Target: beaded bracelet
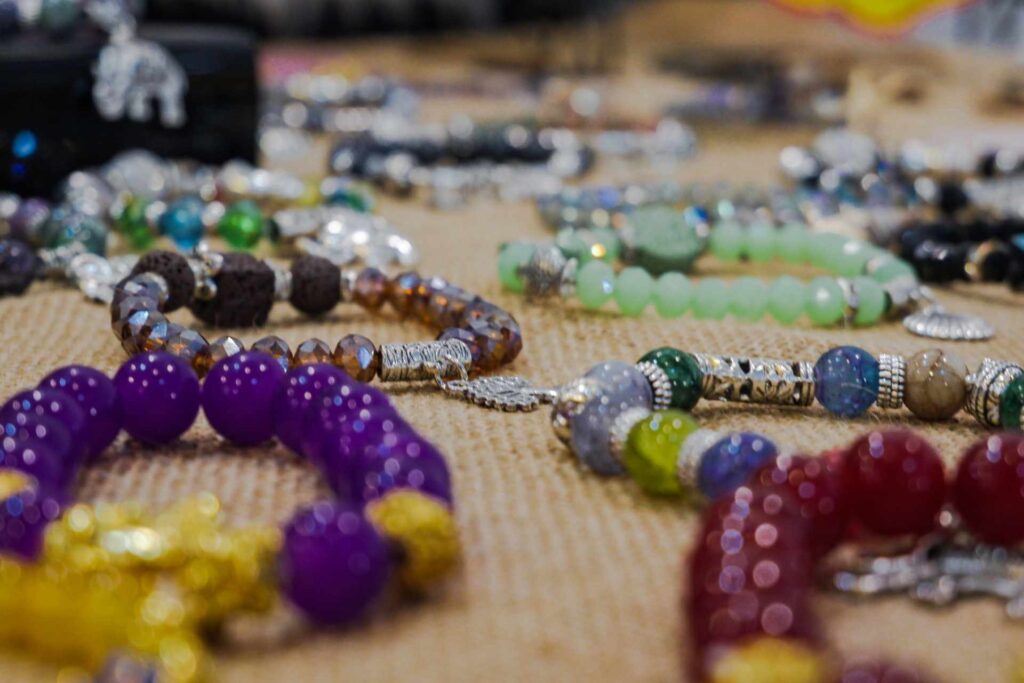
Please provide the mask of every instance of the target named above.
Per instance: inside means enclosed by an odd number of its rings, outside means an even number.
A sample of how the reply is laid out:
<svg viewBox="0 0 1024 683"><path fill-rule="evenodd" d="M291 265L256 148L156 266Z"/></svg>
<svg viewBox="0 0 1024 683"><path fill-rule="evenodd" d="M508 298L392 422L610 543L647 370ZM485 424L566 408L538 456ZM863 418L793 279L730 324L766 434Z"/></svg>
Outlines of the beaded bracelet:
<svg viewBox="0 0 1024 683"><path fill-rule="evenodd" d="M435 584L457 564L459 548L448 469L440 453L401 418L382 392L353 381L332 365L301 366L286 373L272 357L258 352L242 353L214 364L202 385L185 360L157 351L125 361L112 381L96 369L73 365L53 371L37 388L14 395L0 409L2 468L0 472L0 551L10 557L0 560L0 615L9 623L17 614L17 628L0 629L0 641L55 659L95 668L122 649L137 653L159 670L158 679L182 683L207 678L201 635L217 631L232 615L269 611L279 590L309 621L327 626L353 623L379 602L392 578L410 592L422 592ZM213 429L236 446L253 446L274 437L316 465L336 497L297 512L281 532L271 528L224 529L215 497L204 495L152 517L129 505L69 505L69 488L81 466L96 460L122 429L144 445L166 445L186 432L201 407Z"/></svg>
<svg viewBox="0 0 1024 683"><path fill-rule="evenodd" d="M833 588L853 596L900 592L931 605L945 605L960 595L983 594L1006 600L1009 616L1021 615L1020 556L1011 548L1024 540L1024 438L1016 434L996 434L975 443L963 453L954 480L947 484L940 455L925 439L909 431L871 432L857 439L849 448L824 454L821 458L782 457L760 469L746 484L720 497L705 510L697 542L689 558L684 617L688 622L693 678L718 682L777 680L792 683L817 683L828 680L922 680L904 670L903 677L884 665L856 665L867 669L859 678L848 672L837 678L834 661L824 653L825 639L810 606L818 563L842 542L875 537L882 542L883 554L860 550L863 557L828 568ZM892 556L894 542L916 541L909 554Z"/></svg>
<svg viewBox="0 0 1024 683"><path fill-rule="evenodd" d="M311 315L324 314L341 301L355 303L372 312L380 309L386 300L399 315L415 318L441 330L436 342L374 345L367 337L350 334L340 340L333 352L326 343L315 338L302 343L293 355L285 341L273 336L258 341L253 349L270 352L284 367L332 361L360 381L370 381L376 374L383 381L429 380L487 372L513 361L522 349L522 335L517 321L503 309L439 278L423 278L411 271L390 279L375 268L344 272L326 259L308 255L295 260L290 271L275 271L247 254L208 254L206 264L195 274L184 257L170 252L153 252L140 259L131 276L116 288L111 305L112 330L128 354L164 349L188 362L202 376L216 360L244 350L242 342L233 337L222 337L211 344L197 331L169 322L165 316L191 298L190 310L203 321L222 326L263 324L275 299L290 301L298 310Z"/></svg>

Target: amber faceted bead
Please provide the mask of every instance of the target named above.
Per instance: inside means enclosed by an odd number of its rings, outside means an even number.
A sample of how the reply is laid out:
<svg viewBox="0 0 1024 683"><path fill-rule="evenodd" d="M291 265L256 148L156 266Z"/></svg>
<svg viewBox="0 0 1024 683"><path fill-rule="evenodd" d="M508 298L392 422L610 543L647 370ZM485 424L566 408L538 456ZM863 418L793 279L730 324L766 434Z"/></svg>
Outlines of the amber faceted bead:
<svg viewBox="0 0 1024 683"><path fill-rule="evenodd" d="M200 350L193 361L193 367L201 377L206 375L215 363L227 357L243 352L245 348L243 342L237 338L229 335L223 335L212 342L205 348Z"/></svg>
<svg viewBox="0 0 1024 683"><path fill-rule="evenodd" d="M392 307L401 315L409 315L414 299L417 295L421 284L421 278L417 273L409 271L398 275L389 281L387 291L387 298Z"/></svg>
<svg viewBox="0 0 1024 683"><path fill-rule="evenodd" d="M983 542L1001 545L1016 544L1024 540L1024 436L1005 432L987 437L968 448L961 460L952 489L952 501L967 527Z"/></svg>
<svg viewBox="0 0 1024 683"><path fill-rule="evenodd" d="M333 355L333 361L335 365L343 370L352 378L361 382L371 382L375 376L380 365L380 355L374 343L364 335L350 334L344 337L338 342Z"/></svg>
<svg viewBox="0 0 1024 683"><path fill-rule="evenodd" d="M159 308L155 300L146 296L133 295L124 297L112 303L110 308L112 330L119 339L123 337L122 332L123 327L132 316L141 311L158 312Z"/></svg>
<svg viewBox="0 0 1024 683"><path fill-rule="evenodd" d="M168 336L168 327L170 323L162 313L154 310L138 310L131 314L120 327L120 340L123 348L130 356L145 352L160 350L165 346Z"/></svg>
<svg viewBox="0 0 1024 683"><path fill-rule="evenodd" d="M369 310L375 310L380 308L388 297L388 280L386 274L375 268L365 268L357 274L353 288L353 300L359 305Z"/></svg>
<svg viewBox="0 0 1024 683"><path fill-rule="evenodd" d="M286 372L291 366L293 359L292 351L286 341L274 334L264 337L252 344L251 349L253 351L262 352L274 357Z"/></svg>
<svg viewBox="0 0 1024 683"><path fill-rule="evenodd" d="M193 329L185 328L168 337L164 350L169 353L188 362L201 377L205 374L197 364L197 360L201 355L205 356L209 350L209 343L202 334Z"/></svg>
<svg viewBox="0 0 1024 683"><path fill-rule="evenodd" d="M442 328L462 325L466 308L473 302L475 297L461 288L451 285L447 285L431 293L427 306L427 310L431 325Z"/></svg>
<svg viewBox="0 0 1024 683"><path fill-rule="evenodd" d="M322 340L316 338L312 338L305 341L300 344L295 351L293 357L293 366L299 366L332 362L332 352L328 344Z"/></svg>

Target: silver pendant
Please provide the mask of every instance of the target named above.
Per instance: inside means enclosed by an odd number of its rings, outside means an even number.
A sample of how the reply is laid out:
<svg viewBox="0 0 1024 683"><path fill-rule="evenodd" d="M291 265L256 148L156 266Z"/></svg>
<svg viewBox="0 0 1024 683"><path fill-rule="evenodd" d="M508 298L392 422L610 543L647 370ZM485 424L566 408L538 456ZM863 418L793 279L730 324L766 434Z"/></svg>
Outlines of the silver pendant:
<svg viewBox="0 0 1024 683"><path fill-rule="evenodd" d="M910 553L891 556L861 556L832 573L830 582L833 588L842 593L865 596L893 593L905 593L914 600L933 605L946 605L963 596L982 595L997 597L1004 601L1007 615L1015 619L1024 618L1024 554L1002 547L982 545L938 533L923 538Z"/></svg>
<svg viewBox="0 0 1024 683"><path fill-rule="evenodd" d="M95 79L93 90L94 103L102 117L110 121L120 120L126 116L135 121L147 121L153 118L153 102L158 102L160 122L167 128L182 127L186 121L184 102L187 81L183 70L166 49L153 42L130 37L123 39L114 39L102 49L93 70Z"/></svg>
<svg viewBox="0 0 1024 683"><path fill-rule="evenodd" d="M509 412L528 412L534 410L543 403L552 403L555 398L555 391L535 388L527 379L517 376L494 376L467 380L457 380L446 382L442 387L447 393L459 396L477 405Z"/></svg>
<svg viewBox="0 0 1024 683"><path fill-rule="evenodd" d="M906 317L903 321L904 326L913 334L929 338L953 341L976 341L987 340L994 336L995 331L991 324L978 316L948 312L941 305L933 304L925 307L921 310Z"/></svg>

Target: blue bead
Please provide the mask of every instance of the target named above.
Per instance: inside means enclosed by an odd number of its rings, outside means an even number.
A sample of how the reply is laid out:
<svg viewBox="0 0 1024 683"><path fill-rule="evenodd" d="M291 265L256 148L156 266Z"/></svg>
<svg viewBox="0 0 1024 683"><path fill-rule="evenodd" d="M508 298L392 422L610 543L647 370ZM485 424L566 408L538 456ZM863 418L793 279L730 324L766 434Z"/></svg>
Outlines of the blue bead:
<svg viewBox="0 0 1024 683"><path fill-rule="evenodd" d="M181 198L171 203L159 220L159 225L161 232L169 237L180 249L185 250L191 249L196 246L203 236L204 228L202 217L204 206L202 200L197 197L192 196Z"/></svg>
<svg viewBox="0 0 1024 683"><path fill-rule="evenodd" d="M733 491L748 481L754 472L777 456L777 448L772 441L756 433L743 432L729 435L714 444L701 456L697 472L697 487L710 500L714 500Z"/></svg>
<svg viewBox="0 0 1024 683"><path fill-rule="evenodd" d="M879 362L865 350L852 346L844 346L831 349L820 357L814 366L814 376L816 385L815 396L820 403L833 414L843 417L854 417L862 414L876 401L879 390Z"/></svg>

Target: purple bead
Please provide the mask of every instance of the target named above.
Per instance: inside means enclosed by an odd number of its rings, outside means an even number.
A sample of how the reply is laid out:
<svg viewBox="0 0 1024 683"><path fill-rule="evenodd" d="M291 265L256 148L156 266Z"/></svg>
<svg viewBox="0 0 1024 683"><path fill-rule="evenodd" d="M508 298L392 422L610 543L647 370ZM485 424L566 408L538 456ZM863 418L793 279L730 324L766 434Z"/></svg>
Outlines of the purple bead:
<svg viewBox="0 0 1024 683"><path fill-rule="evenodd" d="M0 296L7 295L20 295L29 287L35 278L39 267L38 259L29 244L13 239L2 239L0 243Z"/></svg>
<svg viewBox="0 0 1024 683"><path fill-rule="evenodd" d="M744 432L729 435L716 442L702 454L697 471L697 485L701 492L710 500L714 500L734 490L749 480L756 470L779 455L773 442L758 434Z"/></svg>
<svg viewBox="0 0 1024 683"><path fill-rule="evenodd" d="M121 407L114 384L105 374L93 368L80 365L70 365L56 370L45 377L38 387L63 392L75 400L84 412L85 420L86 459L93 460L111 444L121 428L122 416Z"/></svg>
<svg viewBox="0 0 1024 683"><path fill-rule="evenodd" d="M64 500L39 482L28 475L24 486L14 487L15 478L23 474L0 470L0 553L14 555L27 560L36 560L42 549L43 536L46 526L60 515Z"/></svg>
<svg viewBox="0 0 1024 683"><path fill-rule="evenodd" d="M23 413L17 413L12 418L0 421L0 435L2 439L0 446L4 452L14 452L25 444L31 447L36 444L46 447L58 464L58 475L55 482L60 488L69 483L78 472L78 448L74 445L70 431L54 418Z"/></svg>
<svg viewBox="0 0 1024 683"><path fill-rule="evenodd" d="M273 408L274 429L279 440L291 450L300 454L303 431L303 422L315 399L328 388L351 384L352 381L345 372L330 364L313 364L294 368L286 374L274 397Z"/></svg>
<svg viewBox="0 0 1024 683"><path fill-rule="evenodd" d="M199 410L200 389L198 380L190 365L182 359L164 352L152 352L135 356L124 363L113 378L122 408L124 429L134 438L144 443L156 445L169 443L181 435L192 425Z"/></svg>
<svg viewBox="0 0 1024 683"><path fill-rule="evenodd" d="M63 393L49 389L34 389L20 392L6 401L0 409L0 423L27 424L27 418L31 416L53 420L67 431L70 438L70 449L61 453L66 459L67 466L75 471L83 463L86 452L85 431L85 414L74 399ZM53 430L53 423L46 426ZM25 416L19 420L18 415Z"/></svg>
<svg viewBox="0 0 1024 683"><path fill-rule="evenodd" d="M50 207L47 201L37 198L27 198L21 202L9 221L11 237L38 246L41 242L40 233L50 214Z"/></svg>
<svg viewBox="0 0 1024 683"><path fill-rule="evenodd" d="M44 486L52 488L61 488L66 484L63 463L45 441L29 437L18 440L13 438L0 440L0 468L8 468L24 472L38 481Z"/></svg>
<svg viewBox="0 0 1024 683"><path fill-rule="evenodd" d="M233 443L240 446L249 446L268 441L274 434L273 400L285 373L275 358L263 352L244 352L221 359L215 364L206 377L202 389L202 407L211 426L219 433Z"/></svg>
<svg viewBox="0 0 1024 683"><path fill-rule="evenodd" d="M281 553L280 575L283 593L312 621L327 625L348 624L362 616L383 591L389 575L389 546L369 521L356 509L341 503L321 502L296 513L285 529L284 546Z"/></svg>
<svg viewBox="0 0 1024 683"><path fill-rule="evenodd" d="M830 412L841 417L855 417L862 414L875 403L879 392L879 374L880 370L878 361L866 351L854 346L843 346L831 349L820 357L814 366L815 398Z"/></svg>
<svg viewBox="0 0 1024 683"><path fill-rule="evenodd" d="M323 459L320 448L323 442L345 421L361 414L367 416L374 414L394 415L394 410L385 394L363 383L352 382L328 388L315 398L303 421L303 429L301 441L301 453L315 465L319 466Z"/></svg>
<svg viewBox="0 0 1024 683"><path fill-rule="evenodd" d="M366 441L349 459L338 465L334 471L328 474L328 482L339 497L352 500L360 504L379 498L392 489L405 488L418 490L442 500L451 505L453 501L449 472L444 458L435 447L412 430L396 430Z"/></svg>

